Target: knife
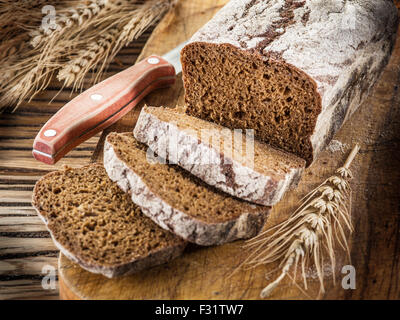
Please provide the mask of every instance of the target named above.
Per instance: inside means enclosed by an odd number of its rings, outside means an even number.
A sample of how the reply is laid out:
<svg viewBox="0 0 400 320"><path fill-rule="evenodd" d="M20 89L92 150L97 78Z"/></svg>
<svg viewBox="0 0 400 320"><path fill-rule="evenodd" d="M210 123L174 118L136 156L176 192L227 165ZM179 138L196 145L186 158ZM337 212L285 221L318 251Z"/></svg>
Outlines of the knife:
<svg viewBox="0 0 400 320"><path fill-rule="evenodd" d="M138 63L90 88L63 106L41 129L34 140L32 155L37 160L49 164L54 164L72 149L114 123L125 115L131 110L148 94L156 89L170 86L175 83L176 75L182 71L180 60L180 51L187 44L184 42L163 56L152 55Z"/></svg>

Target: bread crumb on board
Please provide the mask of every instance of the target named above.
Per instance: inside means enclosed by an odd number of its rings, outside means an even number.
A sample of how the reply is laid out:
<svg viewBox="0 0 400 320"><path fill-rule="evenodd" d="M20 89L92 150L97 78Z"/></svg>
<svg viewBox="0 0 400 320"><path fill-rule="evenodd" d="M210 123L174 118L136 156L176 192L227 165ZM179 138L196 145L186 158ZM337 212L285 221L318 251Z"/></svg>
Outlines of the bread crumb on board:
<svg viewBox="0 0 400 320"><path fill-rule="evenodd" d="M343 154L348 148L348 144L342 142L338 140L332 140L326 149L333 153L336 152L341 151Z"/></svg>

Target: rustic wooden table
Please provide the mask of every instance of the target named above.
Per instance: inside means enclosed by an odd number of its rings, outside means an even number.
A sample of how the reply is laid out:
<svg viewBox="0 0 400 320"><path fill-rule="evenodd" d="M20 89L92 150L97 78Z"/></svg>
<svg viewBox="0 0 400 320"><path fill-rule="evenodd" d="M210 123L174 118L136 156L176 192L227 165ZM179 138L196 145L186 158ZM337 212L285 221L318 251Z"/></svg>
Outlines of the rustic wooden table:
<svg viewBox="0 0 400 320"><path fill-rule="evenodd" d="M60 90L60 83L55 81L46 91L36 97L32 102L21 105L15 113L6 112L0 115L0 299L58 299L58 283L54 289L43 290L42 281L44 275L42 271L45 266L57 267L58 251L54 245L43 223L37 216L31 205L31 195L34 185L38 179L46 173L66 165L73 167L78 167L89 163L100 136L99 134L87 141L71 152L67 156L54 166L45 165L33 159L31 152L33 141L38 131L53 114L76 94L71 95L66 89L49 105L50 99ZM136 41L121 51L106 73L106 78L133 65L150 35L152 31L147 31Z"/></svg>
<svg viewBox="0 0 400 320"><path fill-rule="evenodd" d="M346 291L333 289L324 297L332 299L400 299L399 279L400 273L400 197L399 193L400 175L399 171L400 161L399 145L400 137L400 90L400 46L398 42L390 65L362 108L336 137L342 141L351 143L361 137L371 137L364 141L359 159L354 163L361 169L355 170L359 178L354 185L355 191L355 201L360 207L353 209L357 237L353 237L352 262L357 265L357 277L360 287L355 291ZM0 299L58 299L58 285L53 289L42 289L43 267L53 267L56 271L58 253L41 221L36 215L30 204L32 188L38 178L47 172L67 164L76 168L99 158L99 149L92 155L101 135L94 137L77 148L55 166L48 166L35 161L31 155L31 146L36 133L49 117L71 98L67 91L63 91L51 105L47 103L60 87L56 82L52 87L29 103L21 106L16 113L3 113L0 118ZM123 50L109 69L107 76L124 69L135 61L150 34L148 32L129 48ZM333 157L328 153L318 160L327 168L322 172L318 171L315 177L306 177L312 181L321 179L332 171L337 164L337 156ZM130 115L115 128L124 129L132 125L134 117ZM282 297L296 297L284 288L278 295ZM349 137L353 122L361 125L353 128L355 137ZM250 275L246 281L254 283L254 275ZM260 288L256 288L250 297L257 295ZM248 288L244 288L244 298L248 297ZM276 211L271 217L272 222L278 216ZM204 255L207 253L191 252L190 254ZM228 249L236 250L233 243ZM265 280L262 272L258 277ZM212 0L203 2L216 4ZM169 30L158 30L162 33ZM212 248L209 255L213 256ZM179 292L185 292L181 287Z"/></svg>

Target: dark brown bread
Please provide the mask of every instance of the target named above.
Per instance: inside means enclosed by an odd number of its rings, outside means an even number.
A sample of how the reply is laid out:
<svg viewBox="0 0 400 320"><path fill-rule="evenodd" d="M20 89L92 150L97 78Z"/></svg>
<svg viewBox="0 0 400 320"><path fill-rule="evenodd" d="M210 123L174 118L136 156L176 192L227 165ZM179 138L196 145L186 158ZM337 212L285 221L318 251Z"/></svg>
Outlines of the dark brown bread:
<svg viewBox="0 0 400 320"><path fill-rule="evenodd" d="M270 144L302 157L309 165L318 153L324 149L341 126L365 99L387 63L395 43L398 20L396 8L391 0L324 1L318 0L301 1L297 0L231 0L215 17L196 33L181 54L186 101L188 114L232 128L250 128L255 130L255 136Z"/></svg>
<svg viewBox="0 0 400 320"><path fill-rule="evenodd" d="M99 165L94 164L78 169L69 169L49 173L37 182L33 194L33 205L51 233L54 242L61 252L87 270L94 273L100 273L110 278L135 272L156 265L164 263L180 255L184 249L186 242L167 231L161 228L143 214L138 206L132 203L128 195L121 191L118 186L109 179L103 167Z"/></svg>
<svg viewBox="0 0 400 320"><path fill-rule="evenodd" d="M173 232L186 240L201 245L214 245L236 240L255 236L262 228L270 208L249 203L232 197L204 183L204 182L175 165L167 165L152 161L147 156L147 147L135 140L132 133L117 134L113 132L106 137L104 153L104 166L111 180L115 181L125 192L129 192L134 203L141 207L143 213L152 219L162 227Z"/></svg>
<svg viewBox="0 0 400 320"><path fill-rule="evenodd" d="M189 116L174 109L159 107L144 107L135 126L134 135L137 140L147 145L156 153L187 170L210 185L239 198L252 202L269 206L276 204L290 187L296 187L305 166L305 161L293 155L278 150L244 135L213 123Z"/></svg>

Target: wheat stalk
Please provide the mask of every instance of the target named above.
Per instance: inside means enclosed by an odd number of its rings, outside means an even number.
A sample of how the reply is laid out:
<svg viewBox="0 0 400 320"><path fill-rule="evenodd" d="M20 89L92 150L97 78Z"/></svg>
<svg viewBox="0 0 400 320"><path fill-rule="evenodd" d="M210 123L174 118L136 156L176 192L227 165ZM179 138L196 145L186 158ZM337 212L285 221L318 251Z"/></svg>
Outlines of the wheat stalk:
<svg viewBox="0 0 400 320"><path fill-rule="evenodd" d="M279 267L281 272L277 279L264 288L259 295L263 298L268 297L272 292L289 273L293 269L294 276L292 280L295 283L298 265L300 267L305 289L307 289L306 266L314 263L320 283L320 294L324 293L324 273L323 262L328 257L333 270L335 270L335 243L337 243L350 255L345 230L352 232L351 213L346 205L351 199L351 190L348 180L352 178L352 174L349 168L360 148L357 144L350 154L343 167L339 168L334 175L326 180L302 199L303 202L288 220L262 233L249 241L246 245L247 249L253 250L244 263L253 267L281 260ZM333 272L333 280L335 283L335 272Z"/></svg>
<svg viewBox="0 0 400 320"><path fill-rule="evenodd" d="M40 24L42 14L41 11L33 7L36 3L29 1L6 1L0 0L0 46L7 46L7 42L16 42L16 37L19 37L20 35L24 35L24 38L28 38L28 33L26 29L26 25L35 26Z"/></svg>
<svg viewBox="0 0 400 320"><path fill-rule="evenodd" d="M122 47L126 46L132 41L142 35L145 30L160 19L161 16L174 5L175 1L155 0L151 0L139 5L136 3L130 10L130 15L126 15L119 7L120 19L115 19L110 25L110 29L104 31L98 38L94 38L93 41L88 42L87 46L76 54L71 56L69 61L58 72L57 79L64 82L65 86L73 86L73 90L78 89L82 89L84 80L87 74L101 63L97 70L96 75L92 78L92 83L98 82L108 63L112 60ZM109 18L110 14L100 20L102 24L106 23ZM96 30L96 25L91 26Z"/></svg>
<svg viewBox="0 0 400 320"><path fill-rule="evenodd" d="M16 105L14 111L27 97L30 100L39 92L47 87L52 77L60 65L63 58L71 48L71 43L60 41L52 50L50 54L45 54L38 52L35 48L31 49L27 48L22 52L22 56L11 63L7 59L2 61L3 72L0 76L0 106L4 107L12 105ZM87 41L84 39L77 39L75 45L79 46Z"/></svg>
<svg viewBox="0 0 400 320"><path fill-rule="evenodd" d="M119 32L117 28L113 28L101 34L99 38L89 43L87 49L80 50L75 58L69 61L63 68L59 70L57 77L58 81L64 81L64 85L69 86L73 85L75 89L76 87L82 87L85 76L99 61L103 60L103 63L100 69L97 73L97 77L100 77L105 64L109 59L109 55L113 45Z"/></svg>
<svg viewBox="0 0 400 320"><path fill-rule="evenodd" d="M165 12L175 5L176 0L170 1L166 1L152 0L146 2L141 9L133 13L130 20L126 24L123 28L121 33L118 39L115 44L113 52L117 52L124 46L125 46L135 39L136 39L151 25L153 21L158 21Z"/></svg>
<svg viewBox="0 0 400 320"><path fill-rule="evenodd" d="M30 69L35 67L35 58L33 59L35 52L29 48L29 30L35 27L39 27L42 17L41 7L46 5L47 1L43 0L22 1L20 0L0 0L0 22L2 26L0 28L0 65L2 72L0 75L0 94L4 96L3 87L7 92L8 97L0 96L0 109L10 103L12 104L19 99L10 97L10 92L14 92L13 88L19 87L18 83L13 84L13 79L17 78L17 74L21 74L21 70L28 70L23 66L29 66ZM51 4L58 4L61 0L54 0Z"/></svg>
<svg viewBox="0 0 400 320"><path fill-rule="evenodd" d="M71 28L77 26L81 26L88 20L100 13L101 10L107 5L108 1L106 0L89 0L89 3L87 5L82 3L75 7L71 7L67 9L57 13L56 24L56 28L54 29L41 27L41 28L37 30L33 30L30 34L31 38L31 45L35 48L42 44L50 42L49 46L51 46L51 43L55 41L64 35Z"/></svg>
<svg viewBox="0 0 400 320"><path fill-rule="evenodd" d="M61 2L64 6L57 9L57 22L60 28L47 32L43 30L31 31L35 27L24 19L17 28L9 29L6 33L21 41L15 41L6 37L6 41L0 42L0 48L4 49L0 55L0 66L2 70L0 77L0 109L14 105L15 109L27 98L31 99L40 91L46 88L53 75L57 75L64 83L63 87L72 85L74 89L83 87L83 82L87 74L91 71L96 71L93 75L92 82L97 82L105 69L118 52L121 47L130 43L121 39L121 34L130 21L137 19L138 24L131 24L131 29L134 39L139 36L163 14L171 7L175 0L151 0L147 1L135 0L85 1L86 5L82 5L82 1L71 0ZM35 5L39 6L34 10L29 10L29 5L21 6L20 10L31 12L30 19L36 24L40 22L43 16L40 7L44 1L36 0ZM0 4L6 2L12 6L12 1L0 0ZM0 8L0 15L10 19ZM34 43L33 48L28 42ZM22 1L15 1L16 5Z"/></svg>
<svg viewBox="0 0 400 320"><path fill-rule="evenodd" d="M27 39L25 35L20 35L15 38L11 41L1 43L0 46L0 64L4 63L3 60L15 60L18 55L26 46L26 41Z"/></svg>
<svg viewBox="0 0 400 320"><path fill-rule="evenodd" d="M1 7L0 8L0 13L4 11L7 11L10 6L13 6L17 8L26 8L30 9L36 7L44 5L49 2L47 1L49 0L28 0L30 1L22 0L0 0ZM52 3L56 2L60 2L58 1L52 1Z"/></svg>

